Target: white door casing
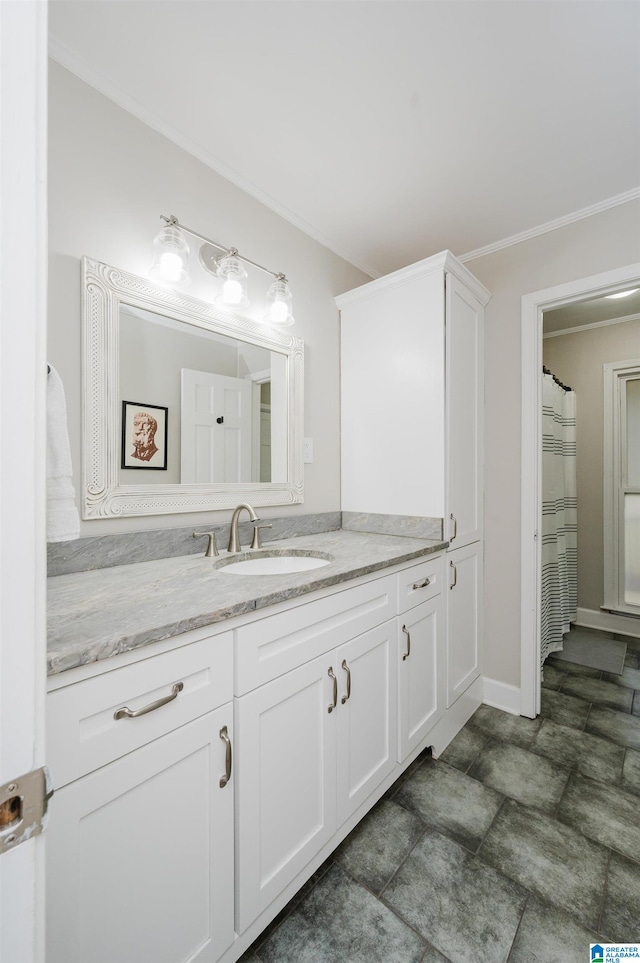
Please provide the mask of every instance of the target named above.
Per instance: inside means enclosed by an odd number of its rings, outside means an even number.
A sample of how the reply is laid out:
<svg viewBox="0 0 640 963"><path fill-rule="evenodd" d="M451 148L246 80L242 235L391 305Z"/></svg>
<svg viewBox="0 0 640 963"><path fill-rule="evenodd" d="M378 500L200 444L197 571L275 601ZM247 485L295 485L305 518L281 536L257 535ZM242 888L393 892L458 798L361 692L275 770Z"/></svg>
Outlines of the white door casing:
<svg viewBox="0 0 640 963"><path fill-rule="evenodd" d="M46 277L47 233L46 215L47 77L47 1L38 3L0 3L0 135L3 149L0 171L0 468L0 784L4 784L44 764L44 713L46 649L45 624L46 565L45 520ZM39 835L0 856L0 963L31 963L44 958L44 835Z"/></svg>

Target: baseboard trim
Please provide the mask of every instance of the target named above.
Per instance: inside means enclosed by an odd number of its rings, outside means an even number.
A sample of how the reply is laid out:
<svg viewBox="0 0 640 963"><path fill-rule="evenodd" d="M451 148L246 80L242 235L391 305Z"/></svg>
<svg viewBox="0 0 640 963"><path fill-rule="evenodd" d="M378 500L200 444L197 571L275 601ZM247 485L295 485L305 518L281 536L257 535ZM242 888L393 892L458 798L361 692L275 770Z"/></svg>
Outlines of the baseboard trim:
<svg viewBox="0 0 640 963"><path fill-rule="evenodd" d="M521 703L520 688L509 684L507 684L484 676L483 681L483 702L490 706L515 715L520 715Z"/></svg>
<svg viewBox="0 0 640 963"><path fill-rule="evenodd" d="M617 615L599 610L592 610L578 607L575 624L582 627L595 629L633 637L640 638L640 620L632 617L627 618L622 615Z"/></svg>

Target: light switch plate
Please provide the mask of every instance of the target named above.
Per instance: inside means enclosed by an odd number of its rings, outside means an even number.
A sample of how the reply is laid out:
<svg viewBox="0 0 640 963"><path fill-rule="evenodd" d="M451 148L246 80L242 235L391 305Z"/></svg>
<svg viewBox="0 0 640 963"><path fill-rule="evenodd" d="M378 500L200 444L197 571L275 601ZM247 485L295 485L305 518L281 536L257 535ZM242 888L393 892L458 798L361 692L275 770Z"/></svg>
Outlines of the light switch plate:
<svg viewBox="0 0 640 963"><path fill-rule="evenodd" d="M304 463L313 463L313 438L304 438Z"/></svg>

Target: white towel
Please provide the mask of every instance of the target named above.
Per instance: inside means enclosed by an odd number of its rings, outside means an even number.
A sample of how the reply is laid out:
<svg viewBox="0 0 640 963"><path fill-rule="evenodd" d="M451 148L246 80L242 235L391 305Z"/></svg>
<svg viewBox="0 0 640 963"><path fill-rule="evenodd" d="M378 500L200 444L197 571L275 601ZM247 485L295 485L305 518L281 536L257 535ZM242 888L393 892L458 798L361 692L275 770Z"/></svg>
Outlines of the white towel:
<svg viewBox="0 0 640 963"><path fill-rule="evenodd" d="M75 503L75 493L72 480L72 465L68 432L64 387L58 374L51 365L47 385L47 542L68 541L79 537L80 527L79 515Z"/></svg>

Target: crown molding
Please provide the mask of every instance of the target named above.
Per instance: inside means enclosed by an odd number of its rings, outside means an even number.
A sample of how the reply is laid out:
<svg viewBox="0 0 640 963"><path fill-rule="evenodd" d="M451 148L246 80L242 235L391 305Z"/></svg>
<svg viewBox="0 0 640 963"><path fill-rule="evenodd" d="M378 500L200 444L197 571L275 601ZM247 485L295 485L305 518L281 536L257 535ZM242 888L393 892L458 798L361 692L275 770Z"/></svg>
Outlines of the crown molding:
<svg viewBox="0 0 640 963"><path fill-rule="evenodd" d="M583 331L630 321L636 321L640 320L640 314L636 313L628 316L624 316L585 324L547 333L543 333L543 339L545 339L574 334Z"/></svg>
<svg viewBox="0 0 640 963"><path fill-rule="evenodd" d="M357 255L337 245L307 222L200 145L166 122L118 85L112 82L75 55L69 48L52 37L49 43L49 57L122 108L193 156L221 176L274 212L306 235L370 277L375 278L380 277L380 272L360 259Z"/></svg>
<svg viewBox="0 0 640 963"><path fill-rule="evenodd" d="M488 255L530 239L555 230L591 216L640 198L640 186L572 213L529 229L525 231L458 256L459 260L464 263L470 260Z"/></svg>

